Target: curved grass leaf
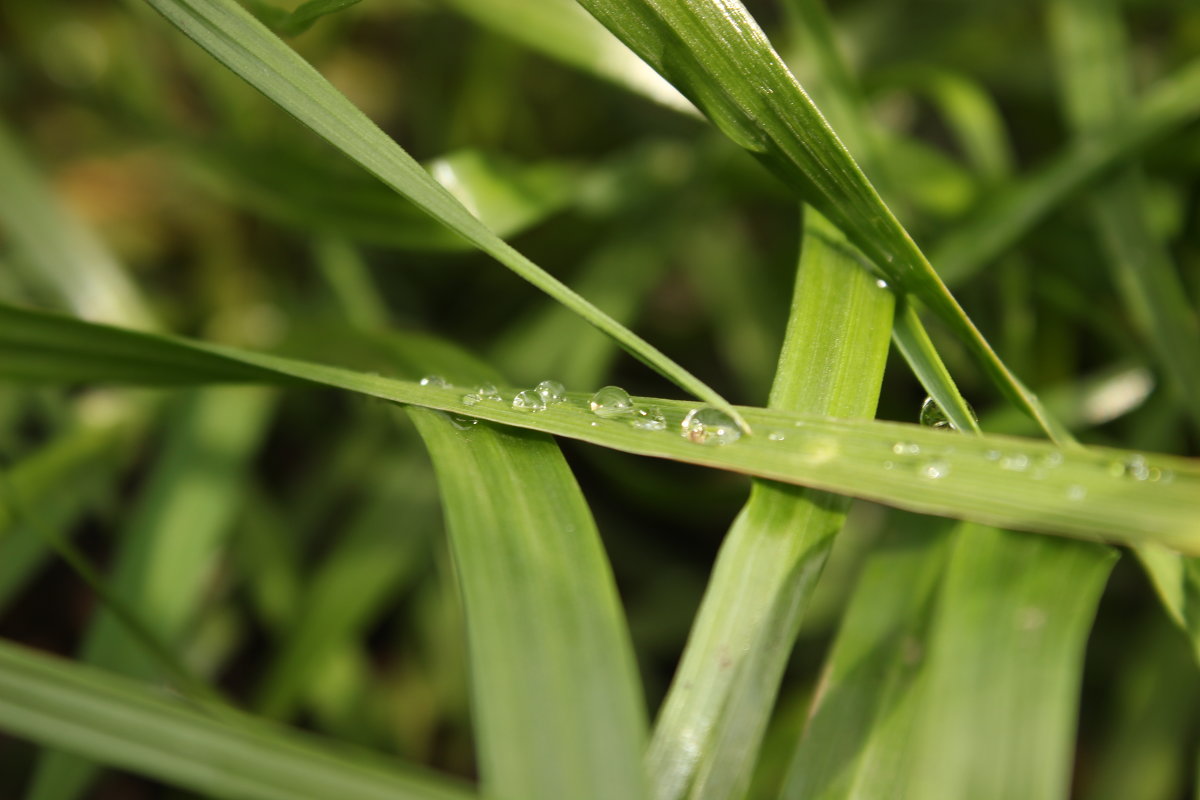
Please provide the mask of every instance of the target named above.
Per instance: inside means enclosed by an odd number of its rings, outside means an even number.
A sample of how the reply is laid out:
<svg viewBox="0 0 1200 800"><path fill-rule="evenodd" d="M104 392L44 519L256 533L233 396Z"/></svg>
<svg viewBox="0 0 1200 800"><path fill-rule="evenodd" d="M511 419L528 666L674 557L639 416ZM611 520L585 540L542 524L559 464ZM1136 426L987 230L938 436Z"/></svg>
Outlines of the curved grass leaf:
<svg viewBox="0 0 1200 800"><path fill-rule="evenodd" d="M10 735L74 753L106 765L131 770L201 794L254 800L285 800L302 797L318 800L344 800L351 797L365 800L465 800L475 795L465 787L413 768L402 768L376 756L367 756L313 737L224 712L219 717L140 685L92 668L67 662L0 640L0 728Z"/></svg>
<svg viewBox="0 0 1200 800"><path fill-rule="evenodd" d="M644 340L620 324L502 240L304 60L232 0L147 0L154 8L218 60L321 136L434 218L617 341L626 350L676 384L700 398L727 411L741 424L738 412L716 392Z"/></svg>
<svg viewBox="0 0 1200 800"><path fill-rule="evenodd" d="M683 4L662 0L578 0L589 11L693 101L730 139L756 156L802 198L830 218L898 289L915 294L959 336L990 378L1009 399L1033 417L1054 440L1069 441L1069 434L1046 413L1038 400L1002 362L947 289L930 264L773 49L744 6L734 0L705 0Z"/></svg>
<svg viewBox="0 0 1200 800"><path fill-rule="evenodd" d="M724 541L678 669L656 725L647 760L656 798L667 800L687 795L698 800L741 796L748 785L759 747L798 627L835 536L844 522L848 501L842 497L766 481L755 481L750 497ZM871 417L877 403L887 355L894 300L848 251L844 238L815 212L809 212L789 322L769 403L770 407L846 417Z"/></svg>
<svg viewBox="0 0 1200 800"><path fill-rule="evenodd" d="M1017 528L1129 543L1152 542L1186 553L1200 553L1200 464L1190 459L1103 448L1060 450L1047 443L1007 436L956 436L916 425L839 419L767 409L741 408L763 430L726 447L698 445L677 434L682 419L696 404L640 397L639 404L660 406L667 421L666 431L639 430L622 421L597 419L586 407L591 394L568 393L567 401L535 414L512 408L508 403L464 403L465 388L435 387L239 349L131 331L0 305L0 378L62 383L101 381L154 385L217 382L259 382L324 385L400 402L564 436L631 453L667 458L874 500L902 508ZM786 435L783 443L768 438L773 429Z"/></svg>

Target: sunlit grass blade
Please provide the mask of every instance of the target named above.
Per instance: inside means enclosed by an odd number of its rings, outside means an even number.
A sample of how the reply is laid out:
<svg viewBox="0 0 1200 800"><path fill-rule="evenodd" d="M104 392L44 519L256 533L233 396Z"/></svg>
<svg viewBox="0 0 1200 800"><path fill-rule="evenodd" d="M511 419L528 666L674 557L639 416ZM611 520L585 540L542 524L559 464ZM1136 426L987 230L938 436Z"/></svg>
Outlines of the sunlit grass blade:
<svg viewBox="0 0 1200 800"><path fill-rule="evenodd" d="M270 382L317 384L567 437L631 453L667 458L874 500L902 508L1021 529L1127 543L1156 543L1188 554L1200 554L1200 464L1190 459L1098 447L1064 452L1044 442L1005 436L959 436L915 425L829 418L792 412L742 407L741 412L763 430L726 447L701 446L678 434L682 420L695 403L636 397L637 403L661 407L668 428L664 431L641 430L616 420L598 420L588 409L590 394L568 393L567 401L532 414L506 404L464 402L466 387L440 388L239 349L119 329L0 305L0 378L71 383L86 381L138 383ZM771 430L785 432L785 443L769 439Z"/></svg>
<svg viewBox="0 0 1200 800"><path fill-rule="evenodd" d="M410 413L434 460L466 614L477 747L484 790L493 795L534 798L637 798L646 795L641 760L646 725L631 644L611 573L587 505L554 441L542 435L479 424L465 426L438 412L411 408Z"/></svg>
<svg viewBox="0 0 1200 800"><path fill-rule="evenodd" d="M317 71L232 0L147 0L153 7L216 58L311 129L439 221L617 341L634 356L688 392L728 412L744 427L736 410L714 390L631 331L620 324L503 241L325 79Z"/></svg>
<svg viewBox="0 0 1200 800"><path fill-rule="evenodd" d="M1001 392L1035 419L1052 438L1060 431L1035 397L1003 363L948 290L930 264L767 41L766 36L740 2L712 0L682 4L651 0L579 0L581 4L693 101L730 139L759 158L803 199L834 221L897 289L917 295L963 342Z"/></svg>
<svg viewBox="0 0 1200 800"><path fill-rule="evenodd" d="M626 88L674 110L694 115L695 109L679 92L619 42L572 0L540 0L535 5L519 0L445 0L445 4L481 24L551 57Z"/></svg>
<svg viewBox="0 0 1200 800"><path fill-rule="evenodd" d="M177 643L205 596L222 538L227 534L244 484L243 471L248 458L260 439L271 408L271 392L258 388L223 388L194 393L169 419L170 433L152 478L138 502L123 537L110 580L110 590L139 615L141 623L168 646ZM81 651L83 661L133 677L149 679L162 676L159 664L124 627L123 620L106 611L90 626ZM79 796L96 773L94 765L66 753L46 751L37 763L29 796L31 800L65 800Z"/></svg>
<svg viewBox="0 0 1200 800"><path fill-rule="evenodd" d="M682 658L657 723L647 758L656 799L669 800L687 795L698 800L741 796L747 787L793 641L833 539L843 524L848 503L846 498L765 481L755 481L750 498L725 538ZM806 228L788 327L769 403L770 407L846 417L873 416L886 361L894 300L851 254L843 237L815 212L806 214Z"/></svg>
<svg viewBox="0 0 1200 800"><path fill-rule="evenodd" d="M67 211L21 149L6 126L0 123L0 184L5 188L0 194L0 226L13 252L12 262L29 284L46 290L53 298L63 298L70 309L84 318L136 327L151 327L151 315L136 288L97 238Z"/></svg>
<svg viewBox="0 0 1200 800"><path fill-rule="evenodd" d="M952 284L964 281L990 264L1070 197L1117 163L1134 157L1147 146L1177 130L1200 115L1200 61L1193 61L1155 84L1120 122L1104 132L1072 144L1058 156L1028 177L998 193L977 213L939 240L930 253L943 279Z"/></svg>
<svg viewBox="0 0 1200 800"><path fill-rule="evenodd" d="M804 738L793 762L783 797L808 800L877 796L922 798L995 797L1061 798L1068 788L1083 648L1099 598L1116 554L1094 545L1049 540L967 525L950 534L909 532L896 537L867 564L826 670Z"/></svg>
<svg viewBox="0 0 1200 800"><path fill-rule="evenodd" d="M232 723L227 715L217 718L189 704L164 697L162 693L92 668L65 662L0 640L0 730L49 747L62 749L110 766L133 770L176 786L209 795L264 800L303 797L319 800L344 800L349 797L367 800L464 800L475 794L455 783L415 769L399 767L379 757L358 754L316 738L270 726L246 716Z"/></svg>

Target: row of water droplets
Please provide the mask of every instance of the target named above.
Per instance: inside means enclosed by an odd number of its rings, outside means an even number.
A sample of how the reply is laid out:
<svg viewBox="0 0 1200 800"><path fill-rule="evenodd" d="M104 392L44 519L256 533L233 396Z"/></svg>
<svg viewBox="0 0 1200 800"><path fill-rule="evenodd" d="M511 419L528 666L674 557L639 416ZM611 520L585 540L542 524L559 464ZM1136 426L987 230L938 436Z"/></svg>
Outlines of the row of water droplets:
<svg viewBox="0 0 1200 800"><path fill-rule="evenodd" d="M656 406L638 406L624 388L609 385L600 389L593 394L588 404L590 411L601 419L625 422L638 430L659 431L667 429L666 415ZM705 445L723 445L738 441L741 431L731 417L719 409L704 406L693 410L684 419L681 426L681 435L692 442ZM510 404L513 409L533 413L541 412L554 405L568 401L563 383L553 380L544 380L531 388L518 391L513 397ZM505 403L505 399L497 387L489 382L478 386L460 398L465 406L474 406L484 402ZM440 388L453 388L443 377L430 375L420 379L420 385ZM451 416L457 427L473 425L477 420L471 417ZM777 442L784 438L780 432L774 432L767 437Z"/></svg>

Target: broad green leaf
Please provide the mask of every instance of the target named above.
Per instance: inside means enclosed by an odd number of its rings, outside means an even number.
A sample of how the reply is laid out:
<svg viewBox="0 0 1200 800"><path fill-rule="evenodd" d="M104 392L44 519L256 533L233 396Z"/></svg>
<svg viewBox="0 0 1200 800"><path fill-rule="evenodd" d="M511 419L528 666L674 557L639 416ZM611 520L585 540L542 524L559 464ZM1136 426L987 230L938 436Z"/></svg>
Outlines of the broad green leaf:
<svg viewBox="0 0 1200 800"><path fill-rule="evenodd" d="M794 638L832 542L844 522L848 499L767 481L755 481L750 497L725 539L682 658L657 723L647 759L656 798L722 798L744 795ZM875 411L887 355L894 299L858 262L844 238L814 211L807 214L801 256L788 327L769 403L770 407L846 417L870 417Z"/></svg>
<svg viewBox="0 0 1200 800"><path fill-rule="evenodd" d="M138 684L92 668L58 659L0 640L0 731L46 746L66 750L103 764L144 774L179 787L207 795L255 800L291 800L301 797L317 800L344 800L350 798L389 800L464 800L475 795L458 784L414 768L403 768L381 757L354 752L349 748L227 712L217 715Z"/></svg>
<svg viewBox="0 0 1200 800"><path fill-rule="evenodd" d="M1096 545L1046 539L965 524L948 536L942 533L907 534L894 538L867 566L833 651L783 796L827 800L852 797L927 798L1062 798L1069 787L1083 649L1099 599L1116 554Z"/></svg>
<svg viewBox="0 0 1200 800"><path fill-rule="evenodd" d="M409 410L430 451L438 480L466 616L477 746L484 789L493 795L532 798L637 798L646 795L641 760L646 725L632 648L610 569L588 507L554 441L542 434L496 427L485 423L465 424L427 409Z"/></svg>
<svg viewBox="0 0 1200 800"><path fill-rule="evenodd" d="M958 335L986 372L1008 398L1031 415L1054 440L1069 441L1069 435L1045 413L1036 397L1009 371L958 304L914 241L888 208L865 175L773 49L747 10L737 0L711 0L682 4L658 0L578 0L589 11L693 101L730 139L756 156L802 198L830 218L898 290L915 294Z"/></svg>
<svg viewBox="0 0 1200 800"><path fill-rule="evenodd" d="M143 625L168 646L179 641L205 598L222 540L230 533L232 519L244 485L244 466L262 436L272 402L271 394L261 388L234 388L208 389L186 398L175 414L168 417L169 433L164 449L122 535L109 588L128 608L136 610ZM124 627L123 620L104 611L89 628L82 649L81 660L128 676L149 679L163 677L158 663ZM33 800L57 800L78 797L95 775L95 766L63 752L47 751L38 761L29 797Z"/></svg>
<svg viewBox="0 0 1200 800"><path fill-rule="evenodd" d="M1006 189L998 191L984 207L937 242L931 257L944 279L951 284L961 282L988 266L1060 205L1114 165L1133 157L1142 150L1200 116L1200 61L1193 61L1155 84L1118 124L1093 137L1073 142L1064 151L1031 175Z"/></svg>
<svg viewBox="0 0 1200 800"><path fill-rule="evenodd" d="M522 0L440 0L446 5L477 22L536 51L626 88L676 111L694 115L695 109L683 96L586 13L572 0L539 0L535 5Z"/></svg>
<svg viewBox="0 0 1200 800"><path fill-rule="evenodd" d="M638 397L639 404L660 406L668 426L665 431L639 430L620 420L598 420L588 409L590 394L568 393L567 401L533 414L498 402L472 404L463 400L470 386L439 388L233 348L118 329L0 305L0 378L71 383L83 381L131 382L152 385L215 382L262 382L322 385L576 439L631 453L672 459L873 500L919 512L964 518L1008 527L1126 543L1156 543L1188 554L1200 554L1200 466L1194 460L1099 447L1061 451L1046 442L996 435L966 437L906 424L837 419L768 409L741 408L761 430L728 446L699 445L678 434L680 423L695 403ZM769 438L773 430L784 434L784 443Z"/></svg>
<svg viewBox="0 0 1200 800"><path fill-rule="evenodd" d="M209 53L321 136L434 218L597 327L640 360L697 397L723 409L740 422L737 411L716 392L631 331L624 327L503 241L304 60L232 0L147 0L153 7Z"/></svg>
<svg viewBox="0 0 1200 800"><path fill-rule="evenodd" d="M46 291L54 298L61 298L74 313L84 318L136 327L151 327L151 316L136 288L99 240L64 207L21 150L10 131L0 123L0 184L5 188L0 194L0 230L14 251L12 262L29 285Z"/></svg>
<svg viewBox="0 0 1200 800"><path fill-rule="evenodd" d="M329 163L329 156L303 153L280 146L253 148L244 146L189 147L184 157L198 181L230 203L257 212L274 221L310 232L349 238L373 244L412 250L452 251L470 249L472 244L374 178L344 163ZM578 192L579 170L563 163L525 164L477 151L463 150L424 163L424 168L498 236L511 236L564 209Z"/></svg>

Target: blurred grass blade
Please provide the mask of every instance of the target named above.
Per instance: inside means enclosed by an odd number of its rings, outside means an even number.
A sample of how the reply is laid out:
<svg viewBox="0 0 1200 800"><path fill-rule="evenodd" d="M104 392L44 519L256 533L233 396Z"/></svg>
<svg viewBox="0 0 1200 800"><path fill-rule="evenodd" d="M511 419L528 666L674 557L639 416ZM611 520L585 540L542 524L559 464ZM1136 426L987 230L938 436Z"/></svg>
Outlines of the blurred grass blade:
<svg viewBox="0 0 1200 800"><path fill-rule="evenodd" d="M220 195L223 200L304 232L340 236L377 245L413 250L456 251L471 249L471 244L375 178L347 163L331 163L325 155L313 155L298 148L274 143L270 146L225 145L191 146L183 156L197 182ZM517 234L567 207L579 191L580 171L572 165L551 161L529 164L475 150L460 150L426 162L423 167L499 237Z"/></svg>
<svg viewBox="0 0 1200 800"><path fill-rule="evenodd" d="M844 522L848 499L767 481L755 481L750 498L725 538L680 664L654 730L647 761L657 800L673 800L687 793L698 800L742 796L748 786L757 753L800 622L836 533ZM860 264L839 232L817 213L806 213L805 233L787 331L769 403L770 407L843 417L872 417L877 403L888 349L894 298Z"/></svg>
<svg viewBox="0 0 1200 800"><path fill-rule="evenodd" d="M97 238L65 209L19 147L11 132L0 122L0 204L0 229L13 251L12 263L29 283L65 300L74 313L83 318L141 328L152 327L152 317L135 287Z"/></svg>
<svg viewBox="0 0 1200 800"><path fill-rule="evenodd" d="M376 757L358 754L316 738L273 727L245 716L232 724L226 714L219 719L186 703L165 698L159 689L152 690L95 669L63 661L0 640L0 730L48 747L65 750L110 766L139 772L179 787L207 795L262 800L301 797L317 800L465 800L475 795L450 781Z"/></svg>
<svg viewBox="0 0 1200 800"><path fill-rule="evenodd" d="M325 79L317 71L232 0L147 0L153 7L209 53L340 150L439 221L616 340L634 356L688 392L726 411L745 428L737 411L714 390L504 242Z"/></svg>
<svg viewBox="0 0 1200 800"><path fill-rule="evenodd" d="M980 433L978 422L963 398L919 319L912 301L902 299L897 310L893 338L898 348L922 385L946 415L951 424L960 432Z"/></svg>
<svg viewBox="0 0 1200 800"><path fill-rule="evenodd" d="M309 0L290 12L263 0L248 0L246 4L257 17L282 35L294 36L306 31L321 18L357 4L360 0Z"/></svg>
<svg viewBox="0 0 1200 800"><path fill-rule="evenodd" d="M578 0L589 11L693 101L730 139L759 158L802 198L831 219L897 289L917 295L962 340L1003 394L1037 420L1051 438L1062 439L1066 432L1044 411L1036 397L1008 370L947 289L927 259L884 202L774 50L750 14L737 0L705 0L684 4L653 0Z"/></svg>
<svg viewBox="0 0 1200 800"><path fill-rule="evenodd" d="M641 763L645 734L641 692L629 636L608 563L587 506L554 441L544 435L479 424L465 426L435 411L409 409L433 459L466 613L477 745L484 790L488 795L553 800L564 798L638 798L646 795Z"/></svg>
<svg viewBox="0 0 1200 800"><path fill-rule="evenodd" d="M109 589L130 609L136 609L142 624L167 647L177 644L206 596L222 539L230 533L231 521L244 486L244 466L263 435L272 403L272 393L264 389L235 387L206 390L190 394L168 419L168 437L143 493L139 498L120 541ZM158 662L125 628L123 622L110 611L103 611L89 628L81 651L82 661L136 678L164 679ZM33 800L69 800L80 795L94 776L95 766L63 752L46 751L38 761L29 797Z"/></svg>
<svg viewBox="0 0 1200 800"><path fill-rule="evenodd" d="M793 762L784 796L796 800L831 800L854 797L907 797L912 798L1015 797L1054 800L1068 794L1083 649L1101 592L1115 560L1115 552L1099 546L1033 537L965 524L951 536L903 534L872 558L863 575L825 673L805 735ZM945 577L937 578L945 559Z"/></svg>
<svg viewBox="0 0 1200 800"><path fill-rule="evenodd" d="M1143 149L1200 116L1200 60L1195 60L1155 84L1118 124L1100 134L1072 144L1062 153L1032 175L1001 192L977 213L939 240L932 251L932 259L945 280L952 284L964 281L992 263L1066 200L1117 163L1132 158Z"/></svg>
<svg viewBox="0 0 1200 800"><path fill-rule="evenodd" d="M522 0L443 0L444 4L479 23L534 50L621 86L676 111L693 114L696 110L679 92L618 41L572 0L538 0L537 4Z"/></svg>
<svg viewBox="0 0 1200 800"><path fill-rule="evenodd" d="M874 500L902 508L1029 530L1126 543L1155 543L1189 554L1200 554L1200 463L1189 459L1096 447L1066 452L1040 441L993 435L962 437L914 425L830 418L768 409L741 408L758 427L785 432L786 442L772 441L766 433L742 437L734 446L701 446L676 433L694 403L637 397L638 404L658 406L664 412L666 431L642 431L618 420L599 421L588 409L590 394L568 393L567 400L534 414L500 403L464 403L464 388L440 388L239 349L119 329L0 305L0 378L71 383L90 380L160 385L164 383L253 382L321 385L571 438L623 451L682 461Z"/></svg>

